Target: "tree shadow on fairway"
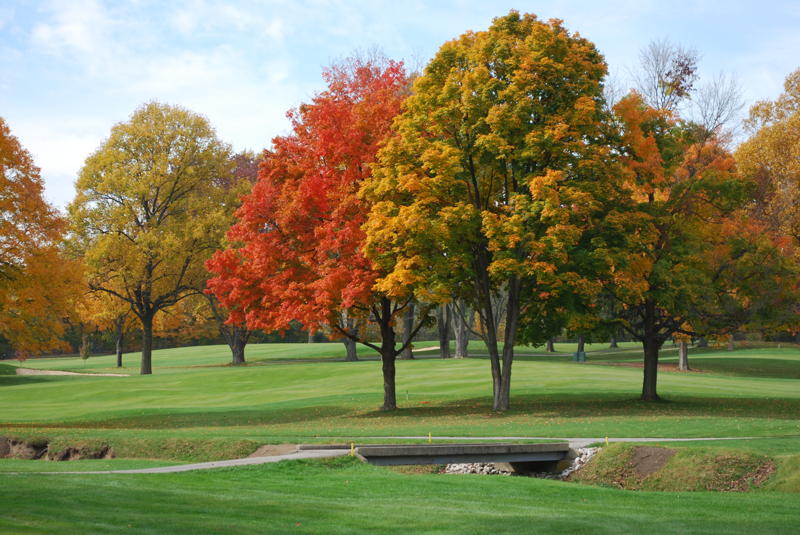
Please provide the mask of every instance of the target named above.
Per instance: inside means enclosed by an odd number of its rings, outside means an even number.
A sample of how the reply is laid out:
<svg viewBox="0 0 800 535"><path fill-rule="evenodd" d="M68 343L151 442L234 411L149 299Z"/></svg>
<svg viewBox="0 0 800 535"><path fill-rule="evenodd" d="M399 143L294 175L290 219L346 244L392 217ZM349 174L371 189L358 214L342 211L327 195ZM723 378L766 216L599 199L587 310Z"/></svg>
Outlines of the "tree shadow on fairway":
<svg viewBox="0 0 800 535"><path fill-rule="evenodd" d="M286 424L332 418L351 413L352 409L336 406L309 406L311 407L246 409L202 411L193 410L180 412L174 409L160 409L151 411L147 414L130 415L104 420L83 421L64 425L73 428L79 427L119 429L137 428L148 429L168 429L198 427L221 427Z"/></svg>
<svg viewBox="0 0 800 535"><path fill-rule="evenodd" d="M32 384L46 382L57 382L62 376L52 376L30 375L0 375L0 387Z"/></svg>
<svg viewBox="0 0 800 535"><path fill-rule="evenodd" d="M621 417L716 417L721 418L744 417L780 419L800 419L800 399L741 398L676 396L657 402L646 402L630 397L598 394L594 395L522 395L512 396L511 409L502 413L493 412L490 397L457 400L420 406L403 407L391 413L377 410L357 414L357 418L372 419L389 417L403 419L472 416L504 419L518 416L552 418Z"/></svg>
<svg viewBox="0 0 800 535"><path fill-rule="evenodd" d="M690 366L695 367L701 371L733 376L790 379L800 379L800 364L799 360L762 358L722 357L697 358L693 361L690 355Z"/></svg>

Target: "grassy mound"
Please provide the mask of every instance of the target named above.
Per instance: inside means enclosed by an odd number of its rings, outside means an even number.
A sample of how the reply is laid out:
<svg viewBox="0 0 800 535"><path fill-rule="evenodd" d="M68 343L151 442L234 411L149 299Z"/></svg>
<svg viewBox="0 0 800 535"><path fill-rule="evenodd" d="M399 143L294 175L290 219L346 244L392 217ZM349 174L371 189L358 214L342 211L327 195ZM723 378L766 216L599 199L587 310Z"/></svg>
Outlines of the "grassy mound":
<svg viewBox="0 0 800 535"><path fill-rule="evenodd" d="M746 451L736 450L688 448L675 450L670 448L622 444L614 444L603 449L586 466L571 477L571 481L630 490L669 491L747 491L763 486L776 469L776 463L769 457Z"/></svg>

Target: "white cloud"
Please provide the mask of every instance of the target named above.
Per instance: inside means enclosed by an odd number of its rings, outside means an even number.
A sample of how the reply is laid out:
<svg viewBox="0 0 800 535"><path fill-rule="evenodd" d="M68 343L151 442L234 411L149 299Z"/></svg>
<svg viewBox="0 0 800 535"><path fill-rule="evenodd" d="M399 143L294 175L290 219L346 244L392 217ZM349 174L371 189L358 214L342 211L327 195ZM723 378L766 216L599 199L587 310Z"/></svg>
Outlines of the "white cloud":
<svg viewBox="0 0 800 535"><path fill-rule="evenodd" d="M53 0L44 10L51 14L52 21L38 24L34 28L32 34L33 41L53 55L61 55L67 52L76 53L85 58L102 52L106 48L109 33L113 30L112 21L101 4L95 0Z"/></svg>
<svg viewBox="0 0 800 535"><path fill-rule="evenodd" d="M752 103L758 99L775 99L783 90L783 84L786 76L798 68L797 52L800 48L800 35L794 31L785 31L775 33L765 40L761 42L759 47L738 58L736 62L739 68L740 78L748 103Z"/></svg>
<svg viewBox="0 0 800 535"><path fill-rule="evenodd" d="M9 6L0 6L0 30L4 30L10 25L14 18L14 10Z"/></svg>
<svg viewBox="0 0 800 535"><path fill-rule="evenodd" d="M176 11L173 15L171 20L173 27L177 29L182 35L188 35L194 32L199 22L196 11L190 8L183 8Z"/></svg>
<svg viewBox="0 0 800 535"><path fill-rule="evenodd" d="M205 35L214 34L219 35L246 34L251 35L255 38L264 37L278 43L285 37L285 27L284 22L280 17L274 16L268 17L261 14L263 7L246 9L230 3L220 5L201 0L194 0L175 9L170 16L170 25L186 37L191 37L198 34Z"/></svg>
<svg viewBox="0 0 800 535"><path fill-rule="evenodd" d="M55 122L39 119L27 119L11 116L9 122L12 126L14 134L31 154L36 164L41 170L41 175L46 183L46 199L61 209L74 197L74 182L80 169L89 155L98 148L104 137L108 135L102 122L95 119L62 120Z"/></svg>

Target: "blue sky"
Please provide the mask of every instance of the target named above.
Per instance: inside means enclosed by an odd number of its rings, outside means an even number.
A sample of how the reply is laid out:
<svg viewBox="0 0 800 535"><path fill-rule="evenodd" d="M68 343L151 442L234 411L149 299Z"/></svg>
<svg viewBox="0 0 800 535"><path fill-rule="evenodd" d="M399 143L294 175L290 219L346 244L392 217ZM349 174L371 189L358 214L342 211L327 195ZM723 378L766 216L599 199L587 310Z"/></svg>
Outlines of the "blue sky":
<svg viewBox="0 0 800 535"><path fill-rule="evenodd" d="M286 112L321 89L320 68L359 49L380 47L387 56L423 65L444 42L468 30L486 29L492 18L514 9L564 21L567 27L594 41L608 62L613 76L627 89L639 50L652 40L665 38L700 52L700 77L707 79L719 72L734 73L742 88L746 104L779 94L786 75L800 66L800 1L763 1L759 2L705 1L502 1L458 0L427 1L297 0L186 1L2 0L0 8L0 113L42 169L48 200L62 208L74 196L73 183L85 158L105 139L114 123L126 120L137 106L152 99L181 105L207 116L221 137L238 149L263 149L273 136L287 132Z"/></svg>

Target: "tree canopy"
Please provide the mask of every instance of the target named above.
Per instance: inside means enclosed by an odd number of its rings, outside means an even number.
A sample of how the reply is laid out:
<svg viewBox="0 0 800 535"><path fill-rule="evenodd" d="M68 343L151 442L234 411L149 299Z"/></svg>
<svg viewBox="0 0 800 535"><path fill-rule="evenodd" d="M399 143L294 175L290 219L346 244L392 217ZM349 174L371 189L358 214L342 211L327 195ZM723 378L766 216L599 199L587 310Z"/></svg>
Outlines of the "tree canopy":
<svg viewBox="0 0 800 535"><path fill-rule="evenodd" d="M43 182L31 156L21 145L4 120L0 117L0 335L7 339L20 356L64 346L58 337L64 330L64 318L68 315L74 294L80 291L80 269L77 263L67 260L63 254L60 245L64 237L66 222L43 198Z"/></svg>
<svg viewBox="0 0 800 535"><path fill-rule="evenodd" d="M567 288L579 293L591 293L593 284L578 265L593 261L592 254L572 255L602 204L610 175L606 169L610 149L602 141L602 80L607 71L602 57L591 42L571 33L557 20L542 22L532 15L513 12L494 20L488 31L467 33L443 45L419 77L393 128L394 134L379 155L378 167L362 189L363 197L375 203L367 223L367 252L386 273L377 282L377 287L389 295L403 295L411 286L420 301L448 301L452 295L466 297L478 312L483 335L489 349L496 410L508 409L511 367L521 314L530 317L534 311L553 315L565 305L561 299ZM557 322L529 323L525 341L542 343L550 337ZM497 332L499 311L494 308L493 295L507 292L504 332Z"/></svg>
<svg viewBox="0 0 800 535"><path fill-rule="evenodd" d="M383 141L407 91L408 82L402 64L364 59L354 59L333 66L323 73L328 89L316 95L311 102L291 111L292 134L273 139L273 149L264 153L258 180L237 213L238 220L227 235L232 247L217 253L207 265L216 276L209 281L209 288L230 312L230 322L245 321L249 327L267 330L285 329L293 319L313 330L327 324L339 335L353 337L382 353L385 392L383 409L395 409L394 360L398 354L393 327L394 318L408 302L408 297L392 300L374 286L381 273L363 253L365 235L362 227L371 203L357 197L361 183L370 176L376 152ZM381 339L379 346L347 326L348 317L378 323Z"/></svg>
<svg viewBox="0 0 800 535"><path fill-rule="evenodd" d="M69 210L78 246L84 253L89 272L88 281L92 290L108 293L127 303L141 322L143 332L141 374L152 373L151 355L153 319L157 312L173 306L188 295L202 291L207 275L203 264L218 246L228 222L224 199L228 191L217 183L231 172L230 148L219 140L205 118L180 107L151 102L137 109L129 120L113 127L109 138L87 159L76 184L77 194Z"/></svg>

